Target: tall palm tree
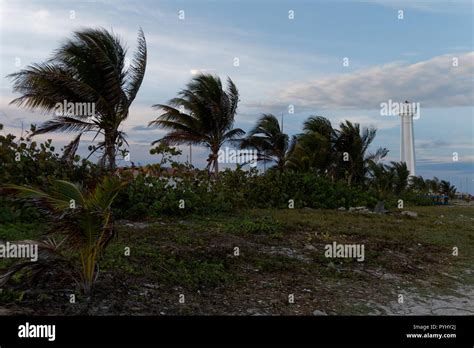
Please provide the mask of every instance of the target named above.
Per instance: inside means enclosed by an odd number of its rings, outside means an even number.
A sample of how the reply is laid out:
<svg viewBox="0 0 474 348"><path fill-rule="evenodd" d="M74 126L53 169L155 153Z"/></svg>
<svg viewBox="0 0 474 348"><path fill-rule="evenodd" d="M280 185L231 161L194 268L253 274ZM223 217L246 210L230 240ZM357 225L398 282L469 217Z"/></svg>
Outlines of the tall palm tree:
<svg viewBox="0 0 474 348"><path fill-rule="evenodd" d="M219 169L218 164L218 152L223 144L242 136L246 133L239 128L233 128L236 113L239 99L239 94L237 88L231 79L227 78L227 85L225 90L219 77L207 74L202 74L193 78L184 89L179 92L177 97L170 100L167 105L161 104L152 105L153 107L164 112L148 125L156 125L170 131L167 135L153 143L163 142L169 145L176 145L185 144L206 146L210 151L207 168L210 172L212 167L217 178Z"/></svg>
<svg viewBox="0 0 474 348"><path fill-rule="evenodd" d="M16 73L9 75L13 80L13 91L23 94L10 103L29 109L37 109L47 112L53 111L61 103L88 103L95 106L94 116L80 110L69 114L64 113L58 114L37 128L33 135L56 131L73 132L94 132L103 136L103 139L94 150L104 151L100 162L112 169L116 166L116 154L120 146L125 142L125 134L119 130L121 124L129 116L129 109L138 92L144 77L147 59L147 51L145 37L143 31L139 29L137 49L129 67L126 67L126 50L118 37L102 28L79 30L55 52L52 58L44 63L31 65ZM80 135L71 143L77 143Z"/></svg>
<svg viewBox="0 0 474 348"><path fill-rule="evenodd" d="M336 131L336 138L334 147L338 157L338 168L340 177L345 177L349 185L353 183L362 183L364 180L369 170L369 166L371 162L376 162L386 156L389 151L385 148L380 148L374 153L368 153L368 149L375 137L376 133L376 128L365 128L361 131L359 123L354 124L347 120L340 124L339 130Z"/></svg>
<svg viewBox="0 0 474 348"><path fill-rule="evenodd" d="M289 138L287 134L283 133L277 117L272 114L263 114L255 126L248 134L246 138L241 141L241 148L255 148L258 152L258 160L266 162L276 161L277 170L284 171L289 143Z"/></svg>

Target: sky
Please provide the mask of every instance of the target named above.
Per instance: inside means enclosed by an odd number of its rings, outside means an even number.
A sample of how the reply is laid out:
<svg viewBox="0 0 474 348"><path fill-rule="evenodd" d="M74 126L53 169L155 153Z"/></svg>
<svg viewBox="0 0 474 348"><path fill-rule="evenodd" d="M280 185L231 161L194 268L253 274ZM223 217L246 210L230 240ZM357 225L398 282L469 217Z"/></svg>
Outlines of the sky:
<svg viewBox="0 0 474 348"><path fill-rule="evenodd" d="M40 63L50 58L54 50L75 31L87 27L103 27L120 36L127 48L130 58L135 48L138 29L143 28L148 46L148 62L144 81L122 129L127 133L131 160L137 164L157 163L157 157L149 154L151 142L164 136L166 131L146 127L160 114L150 105L166 102L177 94L196 73L203 72L232 78L241 93L235 126L249 131L263 113L273 113L284 120L284 131L291 135L300 133L304 120L313 115L326 116L335 126L345 120L359 123L363 127L376 127L378 131L371 152L382 146L390 150L385 162L400 161L400 117L381 115L380 103L410 101L420 103L420 118L414 121L416 167L417 175L448 180L461 191L474 193L474 99L473 2L469 0L439 1L383 0L292 0L240 0L92 1L0 0L0 123L4 125L3 133L19 134L31 124L45 122L50 115L24 110L8 103L19 95L13 94L11 81L5 76L35 63ZM37 137L41 140L52 139L58 149L71 141L73 134L52 133ZM206 163L207 149L193 147L193 164L202 168ZM84 136L78 153L85 156L93 134ZM184 145L181 160L185 162L190 149Z"/></svg>

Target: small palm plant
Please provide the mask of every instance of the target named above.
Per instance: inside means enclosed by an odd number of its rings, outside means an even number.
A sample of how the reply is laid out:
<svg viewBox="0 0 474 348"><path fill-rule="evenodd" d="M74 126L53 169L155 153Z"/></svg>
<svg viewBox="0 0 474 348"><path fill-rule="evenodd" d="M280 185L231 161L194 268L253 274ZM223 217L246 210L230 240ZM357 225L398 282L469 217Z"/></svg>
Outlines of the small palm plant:
<svg viewBox="0 0 474 348"><path fill-rule="evenodd" d="M111 210L111 205L123 185L117 178L105 178L91 190L85 190L70 182L61 180L54 181L48 193L37 189L23 186L13 185L4 186L6 190L11 190L20 198L33 201L38 207L51 221L51 234L65 234L65 242L73 251L78 252L81 264L80 269L80 285L84 293L90 292L98 275L98 261L114 234L114 228Z"/></svg>

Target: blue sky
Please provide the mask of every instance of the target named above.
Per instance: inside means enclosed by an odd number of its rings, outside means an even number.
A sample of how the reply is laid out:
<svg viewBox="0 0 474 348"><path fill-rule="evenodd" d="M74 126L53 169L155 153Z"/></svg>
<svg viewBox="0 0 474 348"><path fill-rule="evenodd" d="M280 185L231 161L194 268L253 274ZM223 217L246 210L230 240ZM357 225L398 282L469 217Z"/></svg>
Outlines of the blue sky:
<svg viewBox="0 0 474 348"><path fill-rule="evenodd" d="M265 0L243 1L10 1L0 0L0 122L5 125L4 132L21 133L22 122L27 129L30 123L39 123L47 119L47 115L21 110L8 104L14 97L10 81L4 77L32 63L44 61L72 31L85 27L101 27L114 30L133 52L139 27L143 28L147 40L149 61L144 82L123 129L128 134L132 161L143 164L157 161L148 152L152 141L164 135L163 130L144 128L157 114L150 105L169 101L198 71L216 74L223 78L230 76L238 86L241 96L236 125L248 131L263 112L271 112L284 117L285 131L291 134L298 133L304 120L311 115L324 115L336 124L347 119L365 126L376 126L378 132L373 148L383 146L391 150L386 161L399 160L399 118L380 115L380 103L388 100L421 102L421 118L414 122L417 174L427 177L437 176L449 180L462 190L474 193L474 132L473 113L474 95L473 8L472 1L338 1L275 1ZM53 133L40 138L52 138L58 149L73 137L69 134ZM207 156L205 149L193 150L194 165L203 165ZM85 137L79 152L85 155L90 137ZM295 114L288 114L288 105L294 105ZM459 161L453 161L453 152L458 152ZM177 18L180 10L184 11L184 20ZM238 58L241 65L234 67L234 58ZM294 19L288 19L289 11L294 11ZM343 66L343 59L348 57L349 65ZM452 66L453 58L458 60L458 66ZM398 19L400 9L404 18ZM186 146L182 158L186 160Z"/></svg>

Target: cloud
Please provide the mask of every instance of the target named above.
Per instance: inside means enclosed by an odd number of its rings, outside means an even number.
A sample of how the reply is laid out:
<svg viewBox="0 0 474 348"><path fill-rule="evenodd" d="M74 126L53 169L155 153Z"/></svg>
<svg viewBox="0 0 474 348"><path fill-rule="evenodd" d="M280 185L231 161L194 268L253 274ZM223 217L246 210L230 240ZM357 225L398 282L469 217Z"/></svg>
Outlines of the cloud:
<svg viewBox="0 0 474 348"><path fill-rule="evenodd" d="M291 84L278 92L277 97L278 103L254 102L248 103L247 106L254 107L272 107L281 109L291 104L297 109L304 110L311 109L315 110L324 109L358 109L362 110L379 109L382 102L386 102L390 99L394 101L403 101L408 100L421 103L421 108L431 108L435 107L444 108L474 105L474 95L471 77L474 73L474 51L457 55L444 55L435 57L428 60L409 65L398 62L367 68L351 73L310 80ZM453 66L453 58L457 58L458 66Z"/></svg>
<svg viewBox="0 0 474 348"><path fill-rule="evenodd" d="M356 0L357 2L368 3L402 10L411 9L423 12L440 13L444 14L449 13L461 13L465 14L467 12L472 11L472 0L453 0L449 1L443 0L431 0L427 1L417 0Z"/></svg>
<svg viewBox="0 0 474 348"><path fill-rule="evenodd" d="M146 132L150 131L150 128L148 126L138 125L137 126L133 126L131 129L131 130L138 131L148 131Z"/></svg>
<svg viewBox="0 0 474 348"><path fill-rule="evenodd" d="M368 115L349 115L340 117L332 118L333 123L338 124L347 120L353 123L357 123L364 127L374 127L377 129L388 129L400 126L400 122L399 118L391 117L390 118L386 117L372 117Z"/></svg>

